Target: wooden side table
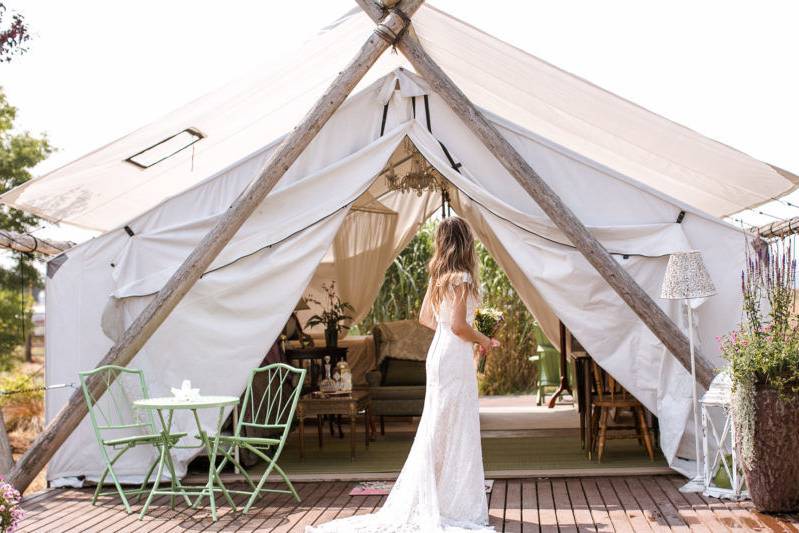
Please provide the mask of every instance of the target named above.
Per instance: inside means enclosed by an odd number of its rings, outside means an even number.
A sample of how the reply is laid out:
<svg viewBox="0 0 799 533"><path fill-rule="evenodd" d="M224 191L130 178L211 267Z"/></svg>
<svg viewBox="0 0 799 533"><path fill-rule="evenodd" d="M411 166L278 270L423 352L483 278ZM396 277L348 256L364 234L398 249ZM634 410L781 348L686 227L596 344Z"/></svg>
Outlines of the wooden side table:
<svg viewBox="0 0 799 533"><path fill-rule="evenodd" d="M304 458L304 419L308 417L318 417L320 421L318 425L319 448L323 447L323 433L321 419L321 415L341 415L349 417L351 424L350 443L351 459L355 458L356 421L359 412L364 411L365 446L369 447L371 422L370 407L370 397L367 390L354 390L349 395L343 396L314 397L310 394L301 397L297 407L296 414L299 424L300 458Z"/></svg>

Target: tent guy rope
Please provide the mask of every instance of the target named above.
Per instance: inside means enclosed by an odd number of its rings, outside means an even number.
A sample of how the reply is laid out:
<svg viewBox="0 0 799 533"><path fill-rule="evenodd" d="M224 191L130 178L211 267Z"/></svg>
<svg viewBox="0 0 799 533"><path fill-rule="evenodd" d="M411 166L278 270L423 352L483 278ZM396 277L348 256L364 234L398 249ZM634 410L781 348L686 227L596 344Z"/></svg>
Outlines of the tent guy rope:
<svg viewBox="0 0 799 533"><path fill-rule="evenodd" d="M148 306L142 312L97 365L112 364L126 366L188 292L248 218L322 128L380 56L391 45L378 34L377 27L361 47L357 54L336 77L299 124L283 140L266 162L260 174L238 198L171 277ZM82 395L77 390L10 472L7 480L21 492L25 489L86 415L87 407ZM404 16L391 11L379 24L398 35L421 4L423 0L411 0L403 4ZM86 383L92 397L99 398L109 386L103 380L90 378Z"/></svg>

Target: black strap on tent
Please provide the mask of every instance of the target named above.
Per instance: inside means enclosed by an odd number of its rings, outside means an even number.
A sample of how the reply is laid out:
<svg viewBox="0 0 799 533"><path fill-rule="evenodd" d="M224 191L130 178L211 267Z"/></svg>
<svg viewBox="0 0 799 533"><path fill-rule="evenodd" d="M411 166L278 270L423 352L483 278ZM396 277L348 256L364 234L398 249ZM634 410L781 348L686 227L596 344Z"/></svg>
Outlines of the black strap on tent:
<svg viewBox="0 0 799 533"><path fill-rule="evenodd" d="M677 224L679 224L683 221L686 214L687 213L683 210L681 210L678 215L676 221Z"/></svg>
<svg viewBox="0 0 799 533"><path fill-rule="evenodd" d="M423 95L425 107L425 114L426 118L427 128L430 133L432 133L431 121L430 117L429 98L427 94Z"/></svg>
<svg viewBox="0 0 799 533"><path fill-rule="evenodd" d="M437 139L452 169L461 174L460 168L462 164L455 161L444 143ZM432 133L430 114L429 98L427 94L424 95L425 113L428 131ZM414 112L414 119L415 117L415 96L412 101Z"/></svg>
<svg viewBox="0 0 799 533"><path fill-rule="evenodd" d="M381 127L380 132L380 136L383 136L384 134L387 119L388 107L389 109L389 104L388 102L384 105L383 109Z"/></svg>
<svg viewBox="0 0 799 533"><path fill-rule="evenodd" d="M416 116L416 98L414 95L411 100L412 106L413 117L415 120Z"/></svg>
<svg viewBox="0 0 799 533"><path fill-rule="evenodd" d="M451 166L456 172L461 173L460 171L461 163L456 163L446 147L441 141L438 141Z"/></svg>
<svg viewBox="0 0 799 533"><path fill-rule="evenodd" d="M125 228L124 229L129 236L132 237L136 234L134 232L131 227L127 225L123 227Z"/></svg>

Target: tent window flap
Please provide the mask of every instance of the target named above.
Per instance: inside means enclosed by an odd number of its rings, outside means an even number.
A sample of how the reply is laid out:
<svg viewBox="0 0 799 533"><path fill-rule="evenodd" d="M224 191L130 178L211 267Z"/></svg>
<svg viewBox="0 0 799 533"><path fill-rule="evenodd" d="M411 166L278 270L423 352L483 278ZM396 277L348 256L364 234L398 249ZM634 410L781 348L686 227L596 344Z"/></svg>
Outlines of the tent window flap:
<svg viewBox="0 0 799 533"><path fill-rule="evenodd" d="M129 157L125 161L144 169L148 168L168 158L193 145L197 142L205 137L197 128L190 127L155 144Z"/></svg>

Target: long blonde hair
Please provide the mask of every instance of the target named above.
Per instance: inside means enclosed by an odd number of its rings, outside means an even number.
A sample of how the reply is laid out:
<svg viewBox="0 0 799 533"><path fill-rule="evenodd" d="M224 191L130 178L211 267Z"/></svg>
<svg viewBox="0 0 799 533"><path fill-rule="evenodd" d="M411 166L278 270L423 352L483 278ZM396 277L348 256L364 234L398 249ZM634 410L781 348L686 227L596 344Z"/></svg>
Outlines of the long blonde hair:
<svg viewBox="0 0 799 533"><path fill-rule="evenodd" d="M443 219L437 229L435 239L435 248L433 256L428 266L430 278L430 302L433 308L437 310L447 294L453 291L455 287L463 283L463 274L470 274L472 282L466 286L467 293L479 299L479 283L475 242L472 232L468 224L462 219L458 217L451 217Z"/></svg>

